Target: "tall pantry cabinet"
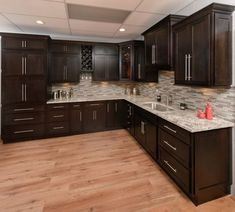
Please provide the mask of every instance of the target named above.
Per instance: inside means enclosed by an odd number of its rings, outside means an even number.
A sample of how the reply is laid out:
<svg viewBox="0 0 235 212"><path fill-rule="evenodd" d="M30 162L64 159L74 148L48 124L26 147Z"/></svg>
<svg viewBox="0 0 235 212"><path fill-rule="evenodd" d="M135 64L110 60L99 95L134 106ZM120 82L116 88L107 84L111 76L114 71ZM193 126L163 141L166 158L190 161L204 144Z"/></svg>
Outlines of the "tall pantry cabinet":
<svg viewBox="0 0 235 212"><path fill-rule="evenodd" d="M47 36L27 35L20 35L3 33L1 43L2 41L2 98L2 136L3 140L13 141L26 138L41 138L44 134L44 106L46 99L46 87L47 65L47 44L48 38Z"/></svg>

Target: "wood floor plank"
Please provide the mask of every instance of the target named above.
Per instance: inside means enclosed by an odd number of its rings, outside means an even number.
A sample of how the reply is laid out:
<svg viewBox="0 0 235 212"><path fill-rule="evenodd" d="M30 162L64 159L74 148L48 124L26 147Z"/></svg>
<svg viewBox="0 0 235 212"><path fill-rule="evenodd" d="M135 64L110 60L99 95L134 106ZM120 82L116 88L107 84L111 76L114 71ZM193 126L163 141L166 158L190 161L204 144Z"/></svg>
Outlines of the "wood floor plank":
<svg viewBox="0 0 235 212"><path fill-rule="evenodd" d="M95 133L64 137L8 144L4 145L0 143L0 212L85 212L90 211L107 212L131 212L135 211L142 212L161 212L166 211L171 212L211 212L235 212L235 198L231 196L227 196L196 207L142 148L137 143L125 130L116 130L105 132Z"/></svg>

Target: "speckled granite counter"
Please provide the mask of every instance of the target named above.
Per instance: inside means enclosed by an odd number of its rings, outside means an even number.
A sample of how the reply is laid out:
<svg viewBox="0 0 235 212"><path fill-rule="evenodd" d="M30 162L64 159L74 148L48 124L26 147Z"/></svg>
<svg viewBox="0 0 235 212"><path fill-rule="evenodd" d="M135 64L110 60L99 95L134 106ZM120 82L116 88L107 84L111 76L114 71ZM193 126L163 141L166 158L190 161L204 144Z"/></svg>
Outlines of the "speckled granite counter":
<svg viewBox="0 0 235 212"><path fill-rule="evenodd" d="M46 103L48 104L63 103L86 102L92 101L113 100L119 100L123 99L148 111L158 116L159 117L164 119L192 133L204 131L225 128L230 127L234 127L234 123L215 117L213 120L199 119L196 116L196 112L195 112L188 110L183 111L178 109L163 112L155 110L153 110L147 107L143 106L143 103L146 102L150 101L154 101L154 100L146 97L140 96L128 96L124 95L122 96L92 96L77 98L66 99L56 100L50 100Z"/></svg>

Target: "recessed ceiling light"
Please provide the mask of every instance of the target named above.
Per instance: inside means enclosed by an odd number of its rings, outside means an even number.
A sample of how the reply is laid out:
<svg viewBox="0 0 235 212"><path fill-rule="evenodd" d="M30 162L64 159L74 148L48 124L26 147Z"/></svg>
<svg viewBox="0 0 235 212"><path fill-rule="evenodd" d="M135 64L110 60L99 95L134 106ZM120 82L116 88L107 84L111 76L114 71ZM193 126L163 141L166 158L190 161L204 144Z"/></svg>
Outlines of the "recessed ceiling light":
<svg viewBox="0 0 235 212"><path fill-rule="evenodd" d="M40 20L37 20L36 23L42 25L44 24L44 22Z"/></svg>
<svg viewBox="0 0 235 212"><path fill-rule="evenodd" d="M120 28L119 31L122 32L126 31L126 29L124 28Z"/></svg>

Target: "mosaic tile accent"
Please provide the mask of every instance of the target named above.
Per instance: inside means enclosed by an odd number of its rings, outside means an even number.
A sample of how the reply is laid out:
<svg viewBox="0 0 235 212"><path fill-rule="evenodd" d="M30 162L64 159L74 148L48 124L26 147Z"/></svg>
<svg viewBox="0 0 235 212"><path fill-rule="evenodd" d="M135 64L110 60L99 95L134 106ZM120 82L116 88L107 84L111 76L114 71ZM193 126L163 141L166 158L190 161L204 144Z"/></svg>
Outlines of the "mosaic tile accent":
<svg viewBox="0 0 235 212"><path fill-rule="evenodd" d="M200 108L204 109L207 101L210 100L212 103L216 116L235 123L235 88L226 89L222 88L206 88L174 85L174 72L168 71L161 71L159 75L159 83L148 83L126 82L94 82L90 79L81 79L80 83L76 84L68 84L52 85L52 91L60 89L67 90L73 88L75 98L102 95L111 95L115 96L124 94L126 87L131 89L135 87L139 92L139 94L151 98L156 99L156 88L163 94L172 95L173 99L173 103L172 107L179 108L179 104L184 101L188 106L190 110L196 110Z"/></svg>

